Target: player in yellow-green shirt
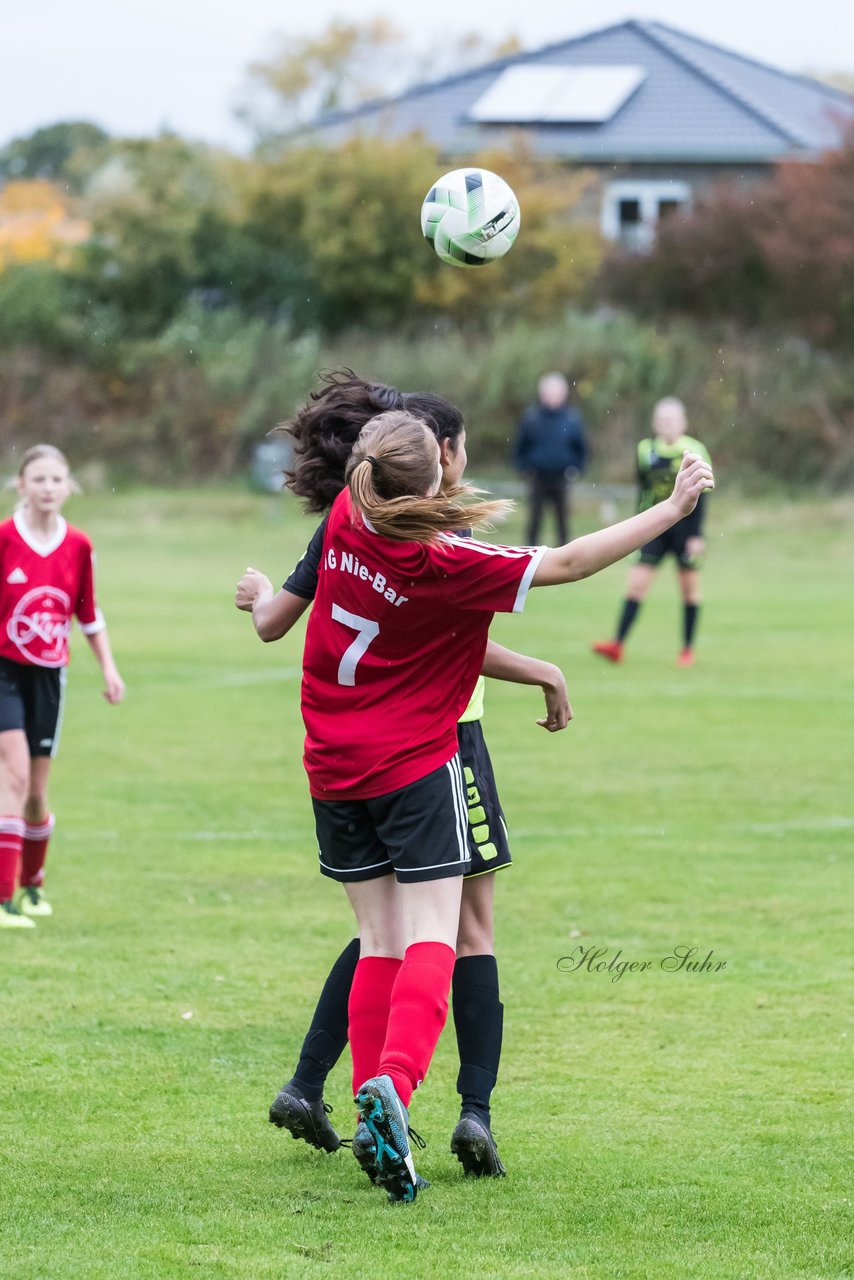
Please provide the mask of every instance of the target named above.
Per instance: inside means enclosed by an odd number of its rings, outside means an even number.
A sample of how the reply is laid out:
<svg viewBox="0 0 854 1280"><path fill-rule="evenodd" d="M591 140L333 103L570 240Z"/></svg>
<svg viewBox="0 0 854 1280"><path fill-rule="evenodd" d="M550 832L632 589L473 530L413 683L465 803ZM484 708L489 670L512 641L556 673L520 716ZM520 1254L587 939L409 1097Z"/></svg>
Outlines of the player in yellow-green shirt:
<svg viewBox="0 0 854 1280"><path fill-rule="evenodd" d="M632 568L615 635L612 640L594 644L593 652L615 663L623 659L625 641L636 619L642 601L650 588L658 566L666 555L673 554L676 560L683 603L683 623L682 646L678 659L679 667L694 666L694 642L700 607L700 568L705 545L702 532L707 496L703 494L693 513L641 549ZM685 452L689 451L710 462L708 451L700 441L687 434L687 419L684 404L676 397L666 397L655 405L652 421L653 436L639 442L637 468L640 491L639 510L643 511L670 495Z"/></svg>

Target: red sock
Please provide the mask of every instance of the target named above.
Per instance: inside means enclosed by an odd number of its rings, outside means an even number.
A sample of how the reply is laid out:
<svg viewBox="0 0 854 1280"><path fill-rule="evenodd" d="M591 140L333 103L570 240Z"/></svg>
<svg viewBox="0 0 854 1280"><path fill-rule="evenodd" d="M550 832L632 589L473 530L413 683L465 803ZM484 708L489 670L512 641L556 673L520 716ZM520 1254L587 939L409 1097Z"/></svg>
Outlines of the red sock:
<svg viewBox="0 0 854 1280"><path fill-rule="evenodd" d="M23 819L12 815L0 815L0 902L6 901L12 897L17 887L25 825Z"/></svg>
<svg viewBox="0 0 854 1280"><path fill-rule="evenodd" d="M354 1094L364 1081L378 1074L378 1066L386 1035L392 989L402 962L399 958L368 956L358 960L351 986L348 1006L349 1024L348 1030L353 1066L353 1088Z"/></svg>
<svg viewBox="0 0 854 1280"><path fill-rule="evenodd" d="M441 942L420 942L408 946L392 991L387 1033L376 1074L389 1074L404 1105L408 1107L413 1092L424 1078L447 1017L449 992L456 956L453 948Z"/></svg>
<svg viewBox="0 0 854 1280"><path fill-rule="evenodd" d="M55 826L55 818L53 814L49 814L45 822L35 825L25 824L24 838L22 852L21 885L26 886L41 886L44 881L44 867L49 840Z"/></svg>

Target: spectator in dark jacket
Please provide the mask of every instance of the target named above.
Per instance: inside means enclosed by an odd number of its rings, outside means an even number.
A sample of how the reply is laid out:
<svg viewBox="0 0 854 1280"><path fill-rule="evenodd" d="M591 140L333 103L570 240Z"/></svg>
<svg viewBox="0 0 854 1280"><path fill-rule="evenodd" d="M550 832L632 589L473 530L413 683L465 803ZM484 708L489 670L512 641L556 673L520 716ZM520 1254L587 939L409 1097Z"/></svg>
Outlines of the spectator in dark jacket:
<svg viewBox="0 0 854 1280"><path fill-rule="evenodd" d="M569 541L569 489L571 479L584 472L588 453L582 420L578 412L568 404L569 386L563 374L551 372L543 375L538 382L538 403L528 408L519 422L514 452L514 462L517 468L530 479L530 510L527 539L530 546L538 544L544 507L548 504L554 507L557 526L557 545Z"/></svg>

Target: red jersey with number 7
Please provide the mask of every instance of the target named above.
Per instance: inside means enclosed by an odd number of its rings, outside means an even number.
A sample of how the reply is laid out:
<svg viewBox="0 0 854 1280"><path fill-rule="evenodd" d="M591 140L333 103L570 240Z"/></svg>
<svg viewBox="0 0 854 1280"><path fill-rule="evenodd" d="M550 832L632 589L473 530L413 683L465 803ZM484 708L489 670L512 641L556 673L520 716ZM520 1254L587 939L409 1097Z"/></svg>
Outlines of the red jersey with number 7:
<svg viewBox="0 0 854 1280"><path fill-rule="evenodd" d="M42 544L33 538L22 513L18 510L12 518L0 523L0 656L22 664L52 668L65 667L69 660L68 640L72 616L76 616L83 632L91 636L106 625L95 601L92 545L85 533L68 525L60 516L56 534L50 543Z"/></svg>
<svg viewBox="0 0 854 1280"><path fill-rule="evenodd" d="M329 800L368 799L408 785L447 763L457 751L457 722L469 700L483 662L490 623L495 612L520 612L545 547L505 547L447 534L434 544L395 541L377 534L353 508L347 489L336 498L326 525L316 595L307 630L303 663L302 710L306 731L304 760L312 796Z"/></svg>

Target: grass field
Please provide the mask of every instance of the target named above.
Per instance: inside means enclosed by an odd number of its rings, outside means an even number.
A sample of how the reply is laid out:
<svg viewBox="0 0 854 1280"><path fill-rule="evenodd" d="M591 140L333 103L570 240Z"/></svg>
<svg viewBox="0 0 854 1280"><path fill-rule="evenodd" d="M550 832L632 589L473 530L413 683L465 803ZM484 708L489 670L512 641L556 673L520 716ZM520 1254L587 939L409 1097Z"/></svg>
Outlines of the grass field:
<svg viewBox="0 0 854 1280"><path fill-rule="evenodd" d="M493 1122L509 1175L502 1183L467 1183L447 1147L455 1116L453 1035L445 1034L412 1118L429 1143L418 1166L434 1185L411 1207L389 1207L345 1152L323 1157L267 1124L267 1105L290 1070L320 982L352 928L342 893L316 873L297 704L301 637L264 647L231 603L234 582L248 562L282 580L312 529L291 503L227 491L75 498L68 515L96 538L101 595L129 695L118 710L101 702L96 669L78 635L53 803L59 818L48 874L56 915L31 934L4 934L0 1176L0 1275L22 1280L208 1277L582 1278L589 1280L815 1280L854 1275L850 1166L851 1047L852 639L852 504L745 507L716 499L697 668L676 671L677 613L671 570L663 572L620 669L598 664L588 644L610 633L625 576L621 565L586 583L532 595L524 617L497 621L498 640L561 662L569 677L576 722L556 738L535 727L535 691L491 686L485 726L511 827L516 866L498 884L498 939L507 1036ZM625 976L557 967L579 945L653 965ZM664 972L659 963L681 945L726 964L721 972ZM329 1084L335 1122L350 1132L348 1069L342 1061Z"/></svg>

